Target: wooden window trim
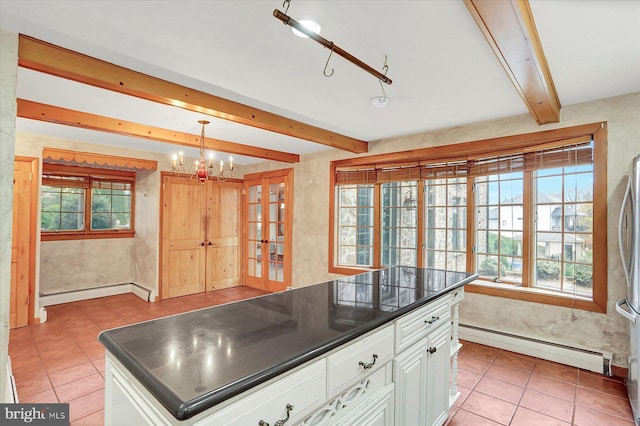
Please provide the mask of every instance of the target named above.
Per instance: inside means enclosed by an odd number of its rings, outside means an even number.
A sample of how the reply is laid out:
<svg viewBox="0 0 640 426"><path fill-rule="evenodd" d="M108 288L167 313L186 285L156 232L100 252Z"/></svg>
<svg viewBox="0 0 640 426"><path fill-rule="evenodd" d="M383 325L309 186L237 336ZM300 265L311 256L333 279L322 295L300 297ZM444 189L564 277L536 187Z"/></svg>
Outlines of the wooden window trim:
<svg viewBox="0 0 640 426"><path fill-rule="evenodd" d="M601 122L531 133L334 161L330 164L329 272L346 275L367 271L363 268L336 267L335 251L337 247L335 207L336 170L375 170L379 165L395 164L415 164L416 160L423 163L447 162L445 161L462 160L483 155L509 155L515 152L527 152L538 149L558 146L563 144L563 141L578 138L576 141L584 140L585 136L594 141L594 200L593 200L593 240L597 244L598 260L593 263L593 282L601 284L593 286L592 300L587 300L569 294L564 295L530 287L500 288L499 285L477 280L465 287L469 292L558 306L569 307L593 312L606 313L608 301L607 262L607 122ZM523 252L523 263L526 263L527 275L532 273L530 266L531 258L535 254ZM471 212L467 215L468 224L475 225L473 222L475 218ZM468 266L475 267L468 255ZM472 240L466 241L470 250ZM524 262L524 257L527 256L528 262Z"/></svg>
<svg viewBox="0 0 640 426"><path fill-rule="evenodd" d="M86 186L84 219L85 229L80 231L48 231L40 230L41 237L41 241L59 241L93 239L126 238L133 238L135 235L135 181L136 173L132 171L115 170L57 164L44 163L42 169L43 176L47 174L55 174L73 176L91 177L101 180L107 180L117 182L125 182L131 184L131 225L130 229L122 230L90 230L91 218L91 185Z"/></svg>

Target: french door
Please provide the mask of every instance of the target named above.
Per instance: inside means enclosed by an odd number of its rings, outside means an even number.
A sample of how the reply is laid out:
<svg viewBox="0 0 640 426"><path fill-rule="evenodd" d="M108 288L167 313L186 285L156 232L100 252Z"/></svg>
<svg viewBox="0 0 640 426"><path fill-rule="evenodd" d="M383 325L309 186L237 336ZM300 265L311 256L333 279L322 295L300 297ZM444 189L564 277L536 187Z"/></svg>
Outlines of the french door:
<svg viewBox="0 0 640 426"><path fill-rule="evenodd" d="M246 229L245 284L252 287L274 292L284 290L291 285L291 248L293 176L293 169L288 169L249 175L245 176L245 187L246 201L245 205Z"/></svg>

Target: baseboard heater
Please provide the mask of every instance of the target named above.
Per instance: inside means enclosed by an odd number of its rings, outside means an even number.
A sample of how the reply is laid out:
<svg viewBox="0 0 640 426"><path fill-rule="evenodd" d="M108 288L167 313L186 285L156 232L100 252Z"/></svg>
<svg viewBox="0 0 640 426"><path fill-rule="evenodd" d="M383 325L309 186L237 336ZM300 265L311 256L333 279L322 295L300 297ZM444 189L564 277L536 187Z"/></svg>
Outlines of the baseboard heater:
<svg viewBox="0 0 640 426"><path fill-rule="evenodd" d="M612 353L598 352L582 348L578 348L513 334L478 327L464 324L460 324L459 329L459 339L490 346L563 364L568 365L606 375L612 375L611 367Z"/></svg>
<svg viewBox="0 0 640 426"><path fill-rule="evenodd" d="M110 296L119 294L132 293L146 301L151 301L152 290L146 288L134 283L123 283L83 289L79 289L59 292L39 295L40 299L40 306L47 306L102 297Z"/></svg>

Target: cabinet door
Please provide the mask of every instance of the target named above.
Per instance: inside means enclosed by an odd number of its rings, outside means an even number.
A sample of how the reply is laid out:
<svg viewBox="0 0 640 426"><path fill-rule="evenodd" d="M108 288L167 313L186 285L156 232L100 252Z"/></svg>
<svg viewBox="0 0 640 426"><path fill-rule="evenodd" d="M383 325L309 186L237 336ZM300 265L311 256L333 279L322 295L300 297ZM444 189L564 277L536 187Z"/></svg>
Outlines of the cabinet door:
<svg viewBox="0 0 640 426"><path fill-rule="evenodd" d="M206 219L207 223L206 240L206 291L232 287L241 285L242 246L241 242L242 212L242 184L235 182L217 182L207 182L207 214Z"/></svg>
<svg viewBox="0 0 640 426"><path fill-rule="evenodd" d="M443 425L447 418L449 407L450 342L450 326L448 323L443 325L433 332L428 335L428 347L426 352L428 361L426 401L427 403L427 425Z"/></svg>
<svg viewBox="0 0 640 426"><path fill-rule="evenodd" d="M395 405L395 425L425 425L427 406L426 395L427 391L426 386L426 382L428 365L427 350L428 341L425 337L394 359Z"/></svg>

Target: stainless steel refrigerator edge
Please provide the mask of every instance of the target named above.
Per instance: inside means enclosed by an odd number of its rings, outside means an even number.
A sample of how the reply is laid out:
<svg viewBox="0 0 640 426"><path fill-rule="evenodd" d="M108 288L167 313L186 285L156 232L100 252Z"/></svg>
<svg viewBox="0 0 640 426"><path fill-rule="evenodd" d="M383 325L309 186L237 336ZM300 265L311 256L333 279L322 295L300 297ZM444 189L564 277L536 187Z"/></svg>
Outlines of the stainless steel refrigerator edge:
<svg viewBox="0 0 640 426"><path fill-rule="evenodd" d="M636 425L640 424L639 364L640 350L640 154L632 160L632 172L627 185L620 214L618 230L619 244L627 287L627 295L625 299L619 300L616 304L616 311L630 321L630 333L629 372L627 380L627 389Z"/></svg>

